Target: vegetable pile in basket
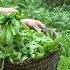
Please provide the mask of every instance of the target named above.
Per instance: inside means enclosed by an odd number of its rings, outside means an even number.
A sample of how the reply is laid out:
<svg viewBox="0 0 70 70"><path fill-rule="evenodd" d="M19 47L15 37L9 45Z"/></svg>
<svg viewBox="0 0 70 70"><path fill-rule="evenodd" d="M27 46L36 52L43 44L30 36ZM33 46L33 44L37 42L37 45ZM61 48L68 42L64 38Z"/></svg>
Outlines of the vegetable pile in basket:
<svg viewBox="0 0 70 70"><path fill-rule="evenodd" d="M6 60L9 60L11 62L20 62L31 59L38 59L43 58L46 53L48 54L51 50L51 52L55 50L53 49L58 46L59 40L58 36L57 38L56 36L54 40L51 36L50 36L48 32L46 33L48 34L45 34L39 30L40 31L32 29L24 24L24 26L20 21L18 13L10 13L8 14L1 14L0 19L0 61L8 59Z"/></svg>

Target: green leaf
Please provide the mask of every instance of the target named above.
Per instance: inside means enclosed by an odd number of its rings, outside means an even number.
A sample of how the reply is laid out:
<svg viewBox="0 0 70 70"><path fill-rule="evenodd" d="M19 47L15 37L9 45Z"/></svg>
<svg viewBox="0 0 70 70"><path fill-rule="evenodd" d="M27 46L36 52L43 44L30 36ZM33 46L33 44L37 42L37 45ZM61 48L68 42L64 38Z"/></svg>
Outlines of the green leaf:
<svg viewBox="0 0 70 70"><path fill-rule="evenodd" d="M38 48L40 53L45 53L44 47L40 45Z"/></svg>
<svg viewBox="0 0 70 70"><path fill-rule="evenodd" d="M36 54L35 58L38 59L39 59L43 58L44 54L45 53L36 53Z"/></svg>
<svg viewBox="0 0 70 70"><path fill-rule="evenodd" d="M0 51L0 59L4 59L5 56L4 55L2 51Z"/></svg>
<svg viewBox="0 0 70 70"><path fill-rule="evenodd" d="M11 24L10 23L10 28L13 35L16 35L16 33L13 25Z"/></svg>
<svg viewBox="0 0 70 70"><path fill-rule="evenodd" d="M0 70L3 70L4 68L4 59L2 62L1 69Z"/></svg>
<svg viewBox="0 0 70 70"><path fill-rule="evenodd" d="M12 44L13 43L12 39L13 41L13 37L11 33L10 27L8 25L7 29L6 38L6 43L8 44Z"/></svg>
<svg viewBox="0 0 70 70"><path fill-rule="evenodd" d="M16 33L18 33L20 29L20 22L19 21L15 19L14 26L16 27L14 28Z"/></svg>
<svg viewBox="0 0 70 70"><path fill-rule="evenodd" d="M21 61L24 61L29 57L25 56L23 57L22 57Z"/></svg>

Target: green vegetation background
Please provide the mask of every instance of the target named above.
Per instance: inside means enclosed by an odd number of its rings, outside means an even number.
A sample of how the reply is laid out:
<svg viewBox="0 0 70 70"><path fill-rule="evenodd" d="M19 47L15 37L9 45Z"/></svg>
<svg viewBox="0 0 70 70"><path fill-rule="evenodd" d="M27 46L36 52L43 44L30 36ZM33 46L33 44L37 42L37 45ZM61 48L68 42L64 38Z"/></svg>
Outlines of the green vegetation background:
<svg viewBox="0 0 70 70"><path fill-rule="evenodd" d="M39 20L44 23L47 27L54 28L62 35L61 42L60 41L61 45L60 58L60 60L59 61L57 70L70 70L70 0L0 0L0 6L3 7L11 7L18 8L18 6L21 11L22 9L23 14L23 18L30 18Z"/></svg>

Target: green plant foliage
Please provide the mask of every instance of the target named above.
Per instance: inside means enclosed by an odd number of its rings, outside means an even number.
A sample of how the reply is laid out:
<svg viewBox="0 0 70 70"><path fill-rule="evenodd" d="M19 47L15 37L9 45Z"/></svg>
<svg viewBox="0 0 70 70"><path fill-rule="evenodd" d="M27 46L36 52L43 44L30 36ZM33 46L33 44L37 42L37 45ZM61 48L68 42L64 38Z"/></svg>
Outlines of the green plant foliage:
<svg viewBox="0 0 70 70"><path fill-rule="evenodd" d="M53 39L51 36L53 33L50 35L49 31L48 33L47 31L48 35L43 33L44 32L38 31L40 30L35 31L34 29L31 29L27 26L24 24L23 26L22 23L21 24L20 19L16 16L20 16L19 15L18 13L10 13L8 14L1 14L0 27L1 25L0 38L0 60L11 60L9 61L13 63L15 62L19 62L31 59L35 59L35 60L43 58L45 54L47 54L55 51L55 48L57 48L59 44L59 37L55 37L55 35ZM2 67L3 69L3 66Z"/></svg>
<svg viewBox="0 0 70 70"><path fill-rule="evenodd" d="M31 18L39 20L44 23L47 27L55 28L62 36L61 39L61 43L60 41L61 45L61 49L60 52L61 50L60 56L61 54L60 59L58 66L58 70L70 70L70 64L69 59L70 61L70 54L69 56L70 52L70 0L0 0L0 6L9 7L13 7L17 8L18 7L22 10L23 14L24 17L22 18ZM12 25L10 26L11 28L8 27L6 30L2 30L5 31L0 35L2 36L3 34L3 37L1 41L5 39L3 38L5 37L9 39L7 41L6 39L4 40L8 42L7 43L12 44L13 38L12 36L11 41L11 43L9 43L10 41L11 33L13 34L11 35L16 35L16 31L15 30L17 29L13 30L14 25L12 28ZM12 53L13 52L14 57L18 59L22 56L22 53L18 52L17 52L11 48L11 51L13 51L9 53ZM28 40L30 39L31 41L31 35L28 34L28 32L27 30L27 35L28 37L29 39L25 39L27 38L23 39L27 41L24 42L30 41ZM30 50L31 57L33 58L36 56L34 55L36 54L31 54L34 53L34 50L32 50L31 52ZM1 56L0 54L1 59L5 58L4 54L3 54L1 50L0 52ZM22 59L23 61L28 58L25 54L24 58L23 56ZM43 51L43 49L41 45L38 45L41 47L38 49L42 50L41 54ZM1 23L2 20L1 19L5 18L4 17L4 16L1 17L0 15L0 20L1 20L0 23ZM40 55L35 58L38 58L40 56L42 56L43 54L41 55L38 53L35 55ZM7 34L3 33L7 30L8 32L6 37L5 35ZM10 57L10 61L13 62L12 57L11 59ZM23 36L23 34L21 33L19 34ZM19 44L18 40L17 42L17 44ZM11 29L11 32L8 30ZM16 37L19 37L18 34ZM7 56L10 56L8 53ZM45 41L44 37L43 40L44 41ZM31 33L34 32L33 30ZM25 48L24 51L26 51L26 50ZM32 43L31 46L33 46ZM36 43L35 46L37 46ZM19 41L20 39L18 38ZM38 39L40 40L39 37ZM9 49L7 46L6 47ZM26 28L28 29L28 27ZM26 34L25 32L24 34ZM8 36L9 34L9 38ZM3 49L2 47L1 49ZM32 49L31 47L30 49ZM26 53L28 52L24 52ZM3 42L5 43L4 41ZM22 44L22 41L21 42ZM14 53L15 52L17 53Z"/></svg>
<svg viewBox="0 0 70 70"><path fill-rule="evenodd" d="M60 60L59 61L57 70L70 70L70 34L64 31L62 32L61 45L61 49L62 47L61 52Z"/></svg>
<svg viewBox="0 0 70 70"><path fill-rule="evenodd" d="M61 54L59 64L57 70L70 70L70 57L66 57L62 55Z"/></svg>

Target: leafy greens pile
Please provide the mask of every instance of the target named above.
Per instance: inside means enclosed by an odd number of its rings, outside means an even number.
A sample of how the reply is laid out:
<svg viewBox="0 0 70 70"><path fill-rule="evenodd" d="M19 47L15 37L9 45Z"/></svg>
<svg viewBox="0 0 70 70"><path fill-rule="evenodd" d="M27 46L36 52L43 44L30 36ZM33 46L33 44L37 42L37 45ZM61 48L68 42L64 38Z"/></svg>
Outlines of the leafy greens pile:
<svg viewBox="0 0 70 70"><path fill-rule="evenodd" d="M47 53L51 51L57 46L59 42L59 38L57 36L55 39L51 38L51 35L50 37L49 32L47 35L40 31L35 31L37 30L32 29L24 24L21 24L19 14L17 13L11 13L7 14L1 14L0 17L0 61L2 60L6 60L6 59L10 60L10 62L24 61L30 59L38 59L43 58L43 56Z"/></svg>

